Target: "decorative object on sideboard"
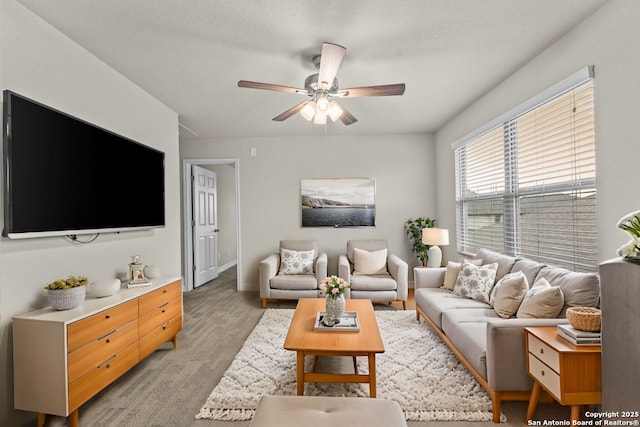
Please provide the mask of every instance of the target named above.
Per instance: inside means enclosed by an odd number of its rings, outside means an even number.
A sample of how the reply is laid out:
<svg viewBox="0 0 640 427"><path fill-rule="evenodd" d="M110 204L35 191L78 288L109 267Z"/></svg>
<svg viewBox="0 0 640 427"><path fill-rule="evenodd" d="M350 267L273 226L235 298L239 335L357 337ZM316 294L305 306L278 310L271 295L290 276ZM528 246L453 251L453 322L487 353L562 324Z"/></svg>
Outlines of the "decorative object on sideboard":
<svg viewBox="0 0 640 427"><path fill-rule="evenodd" d="M419 217L417 218L410 218L405 223L405 231L412 245L412 250L413 252L421 262L423 267L426 267L429 257L428 251L430 247L423 243L422 238L423 229L435 227L436 220L425 217Z"/></svg>
<svg viewBox="0 0 640 427"><path fill-rule="evenodd" d="M119 291L121 287L121 281L118 279L102 279L90 283L88 287L88 293L90 297L96 298L100 298L109 296L113 295Z"/></svg>
<svg viewBox="0 0 640 427"><path fill-rule="evenodd" d="M640 261L640 209L639 211L635 211L625 215L617 221L617 227L628 232L631 235L632 239L617 250L618 255L634 261Z"/></svg>
<svg viewBox="0 0 640 427"><path fill-rule="evenodd" d="M145 265L144 270L144 275L149 279L154 279L160 277L160 271L158 267L153 265Z"/></svg>
<svg viewBox="0 0 640 427"><path fill-rule="evenodd" d="M427 267L440 267L442 262L442 252L438 245L449 245L449 236L448 229L432 228L424 228L422 231L422 242L430 247L428 251L428 258Z"/></svg>
<svg viewBox="0 0 640 427"><path fill-rule="evenodd" d="M351 286L342 278L341 278L334 275L321 281L319 286L321 290L326 296L325 307L326 313L323 322L326 326L333 326L340 321L339 320L345 309L344 291Z"/></svg>
<svg viewBox="0 0 640 427"><path fill-rule="evenodd" d="M56 310L66 310L75 308L79 306L84 302L86 295L86 287L89 283L89 281L86 277L80 276L70 276L66 279L59 279L46 285L44 288L47 292L48 303Z"/></svg>
<svg viewBox="0 0 640 427"><path fill-rule="evenodd" d="M571 307L567 309L566 314L567 319L570 325L576 329L583 331L597 332L601 330L601 310L593 307Z"/></svg>
<svg viewBox="0 0 640 427"><path fill-rule="evenodd" d="M145 280L144 271L144 265L140 261L140 255L133 255L129 264L129 276L131 281Z"/></svg>

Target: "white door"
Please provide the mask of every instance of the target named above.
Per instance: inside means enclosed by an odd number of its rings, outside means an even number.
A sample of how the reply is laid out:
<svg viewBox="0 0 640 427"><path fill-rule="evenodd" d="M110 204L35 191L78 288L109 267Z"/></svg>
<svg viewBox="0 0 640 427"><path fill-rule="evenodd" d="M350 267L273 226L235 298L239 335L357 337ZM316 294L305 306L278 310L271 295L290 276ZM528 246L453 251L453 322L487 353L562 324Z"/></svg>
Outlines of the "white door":
<svg viewBox="0 0 640 427"><path fill-rule="evenodd" d="M217 252L217 229L217 180L216 173L195 165L192 165L192 183L193 217L192 221L193 231L194 253L193 265L194 273L194 288L218 277Z"/></svg>

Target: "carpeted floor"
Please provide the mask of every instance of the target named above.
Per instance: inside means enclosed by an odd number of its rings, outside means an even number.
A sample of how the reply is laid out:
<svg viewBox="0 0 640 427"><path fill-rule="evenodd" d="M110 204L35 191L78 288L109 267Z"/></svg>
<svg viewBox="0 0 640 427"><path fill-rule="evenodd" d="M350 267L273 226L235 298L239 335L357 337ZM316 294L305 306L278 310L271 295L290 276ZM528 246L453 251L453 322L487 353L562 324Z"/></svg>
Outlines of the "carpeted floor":
<svg viewBox="0 0 640 427"><path fill-rule="evenodd" d="M154 426L189 427L248 427L249 421L225 421L197 420L193 418L225 372L264 312L257 292L236 292L236 277L233 269L225 272L216 280L184 295L184 330L180 333L177 350L170 350L171 346L155 352L83 406L80 411L80 426L85 427L150 427ZM502 410L509 421L500 427L524 426L527 402L504 402ZM564 420L569 419L570 409L553 403L540 403L536 415L536 420ZM409 427L460 427L464 426L483 427L495 426L494 422L438 421L408 421ZM47 417L47 426L61 426L66 421L56 417ZM269 304L269 308L295 308L295 302ZM375 305L376 310L391 309L387 306ZM33 414L33 422L23 427L34 426L37 414ZM407 308L415 308L415 303L410 301Z"/></svg>

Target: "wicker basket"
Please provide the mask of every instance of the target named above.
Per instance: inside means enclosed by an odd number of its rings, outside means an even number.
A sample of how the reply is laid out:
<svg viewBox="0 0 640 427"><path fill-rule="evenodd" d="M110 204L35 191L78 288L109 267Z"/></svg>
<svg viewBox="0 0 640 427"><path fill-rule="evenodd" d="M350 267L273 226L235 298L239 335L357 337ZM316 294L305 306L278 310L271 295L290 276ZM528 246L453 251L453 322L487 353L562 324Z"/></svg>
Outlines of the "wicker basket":
<svg viewBox="0 0 640 427"><path fill-rule="evenodd" d="M571 326L579 330L596 332L601 330L601 310L589 307L572 307L567 309L566 316Z"/></svg>
<svg viewBox="0 0 640 427"><path fill-rule="evenodd" d="M79 286L66 289L46 290L49 303L55 310L66 310L78 307L84 302L86 294L86 286Z"/></svg>

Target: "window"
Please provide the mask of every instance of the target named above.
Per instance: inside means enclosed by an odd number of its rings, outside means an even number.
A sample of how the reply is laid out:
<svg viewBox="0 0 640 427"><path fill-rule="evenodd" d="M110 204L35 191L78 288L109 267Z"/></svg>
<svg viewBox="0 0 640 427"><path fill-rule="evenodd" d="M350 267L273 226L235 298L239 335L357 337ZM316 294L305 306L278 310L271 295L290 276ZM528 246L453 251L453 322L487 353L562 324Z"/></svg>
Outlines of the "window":
<svg viewBox="0 0 640 427"><path fill-rule="evenodd" d="M598 263L597 248L595 142L592 68L589 68L560 83L562 88L555 87L522 105L454 145L455 160L458 251L470 253L484 247L512 255L522 256L577 271L596 271Z"/></svg>

